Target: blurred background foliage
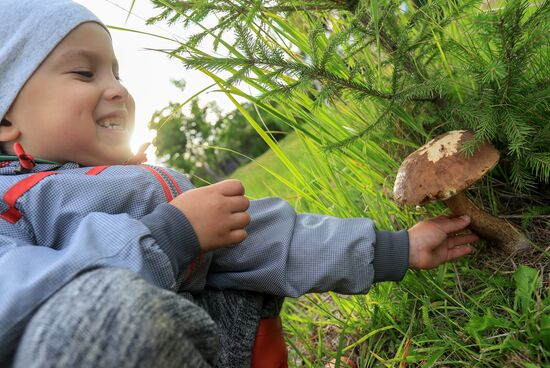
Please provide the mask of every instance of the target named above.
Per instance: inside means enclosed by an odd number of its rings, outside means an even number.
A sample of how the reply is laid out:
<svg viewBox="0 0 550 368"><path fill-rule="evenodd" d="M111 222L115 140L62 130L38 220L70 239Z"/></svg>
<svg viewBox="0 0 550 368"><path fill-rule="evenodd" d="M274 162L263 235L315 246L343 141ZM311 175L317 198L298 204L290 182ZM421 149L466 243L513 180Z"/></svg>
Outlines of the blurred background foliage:
<svg viewBox="0 0 550 368"><path fill-rule="evenodd" d="M226 113L222 113L215 102L208 103L204 106L200 106L199 99L195 97L190 103L189 112L184 112L180 103L171 102L167 107L154 113L147 127L157 132L156 137L153 141L159 159L168 165L189 174L193 183L198 186L222 180L252 158L257 157L267 150L268 146L258 135L242 114L237 110ZM260 117L252 104L248 103L242 107L255 119L261 120L262 126L275 139L282 139L292 129L274 116ZM180 80L179 85L184 88L184 84Z"/></svg>

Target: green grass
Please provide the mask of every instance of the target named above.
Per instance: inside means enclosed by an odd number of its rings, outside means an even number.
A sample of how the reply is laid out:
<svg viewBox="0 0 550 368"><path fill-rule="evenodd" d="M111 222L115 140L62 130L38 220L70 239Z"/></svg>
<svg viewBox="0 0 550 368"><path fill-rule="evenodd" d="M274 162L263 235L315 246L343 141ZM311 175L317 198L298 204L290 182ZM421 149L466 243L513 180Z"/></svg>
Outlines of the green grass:
<svg viewBox="0 0 550 368"><path fill-rule="evenodd" d="M368 295L343 296L332 293L306 295L297 299L287 298L282 314L286 338L290 349L290 367L321 367L332 359L340 361L340 357L351 357L361 367L396 367L411 366L434 367L543 367L548 363L550 343L550 297L542 282L541 272L526 266L519 266L513 273L504 267L501 271L486 267L486 255L482 249L474 256L456 263L444 265L433 271L409 271L402 283L383 283L375 285ZM273 177L270 171L286 177L292 177L276 153L269 151L253 162L240 168L232 177L242 180L249 195L254 198L272 195L282 196L296 205L304 204L298 200L300 196L285 184ZM296 134L291 134L278 144L282 152L315 185L314 177L310 175L325 157L317 156L307 149L307 143ZM391 200L380 195L375 218L383 219L393 211ZM439 213L441 209L436 206L421 215L427 216ZM307 207L315 211L315 204Z"/></svg>
<svg viewBox="0 0 550 368"><path fill-rule="evenodd" d="M274 177L267 169L286 177L291 177L290 172L272 150L268 151L248 164L240 167L230 177L241 180L244 184L247 196L254 199L260 198L271 195L280 197L290 202L294 202L297 198L296 193L284 183ZM301 142L296 134L290 134L279 142L279 146L293 162L299 162L307 154Z"/></svg>

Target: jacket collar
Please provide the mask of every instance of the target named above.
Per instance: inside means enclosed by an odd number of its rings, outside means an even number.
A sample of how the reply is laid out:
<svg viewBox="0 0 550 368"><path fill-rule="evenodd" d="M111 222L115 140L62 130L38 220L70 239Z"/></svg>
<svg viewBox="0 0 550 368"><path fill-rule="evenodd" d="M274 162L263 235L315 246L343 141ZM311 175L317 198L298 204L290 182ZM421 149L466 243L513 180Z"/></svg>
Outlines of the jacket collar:
<svg viewBox="0 0 550 368"><path fill-rule="evenodd" d="M44 160L40 159L35 159L37 165L29 171L25 173L19 172L20 165L18 157L13 155L0 155L0 175L19 175L29 173L35 173L47 171L70 169L79 168L80 166L76 163L70 162L63 164L51 161Z"/></svg>

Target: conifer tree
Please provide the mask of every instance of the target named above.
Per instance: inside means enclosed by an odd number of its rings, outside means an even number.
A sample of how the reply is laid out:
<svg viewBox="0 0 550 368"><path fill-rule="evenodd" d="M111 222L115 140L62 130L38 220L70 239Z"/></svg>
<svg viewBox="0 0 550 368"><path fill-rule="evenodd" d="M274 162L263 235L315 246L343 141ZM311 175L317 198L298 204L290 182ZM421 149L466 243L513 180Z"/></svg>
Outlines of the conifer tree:
<svg viewBox="0 0 550 368"><path fill-rule="evenodd" d="M418 126L432 135L453 129L470 129L476 133L476 139L469 149L482 140L489 140L499 148L503 155L499 170L502 180L508 181L516 191L525 191L550 182L550 31L550 1L511 0L507 1L451 0L380 1L372 0L232 0L221 2L214 0L181 1L177 0L152 0L162 12L148 21L168 20L173 23L182 21L184 25L199 24L210 16L215 16L218 23L192 36L172 53L182 58L187 67L204 69L217 73L227 70L232 76L225 81L229 85L244 81L261 90L264 98L288 97L299 91L313 94L318 106L338 100L371 101L377 108L377 116L359 132L327 144L326 149L340 149L382 127L390 134L404 136L420 144L428 138L419 133ZM205 39L213 39L214 45L232 52L222 56L202 53L197 46ZM285 21L303 25L304 35L286 34L287 39L280 40ZM415 117L417 126L403 125L396 129L402 111ZM235 42L226 42L227 36L234 34Z"/></svg>

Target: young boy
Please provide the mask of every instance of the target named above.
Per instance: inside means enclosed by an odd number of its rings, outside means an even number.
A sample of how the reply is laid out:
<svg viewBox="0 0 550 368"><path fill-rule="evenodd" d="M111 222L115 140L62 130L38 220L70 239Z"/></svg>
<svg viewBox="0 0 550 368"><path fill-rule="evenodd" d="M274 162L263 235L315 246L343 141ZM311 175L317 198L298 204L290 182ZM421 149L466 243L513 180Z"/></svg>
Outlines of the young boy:
<svg viewBox="0 0 550 368"><path fill-rule="evenodd" d="M366 293L374 281L401 280L408 268L430 268L472 252L466 244L477 239L474 234L453 236L469 224L468 218L450 219L443 217L420 222L408 231L391 232L376 231L371 219L341 219L322 215L296 214L287 203L275 197L249 202L239 181L230 180L195 190L182 174L158 167L127 164L130 157L129 136L133 127L134 101L118 79L118 68L108 31L91 12L69 0L0 0L0 146L4 155L0 167L0 343L0 366L29 367L207 367L286 366L281 334L270 348L265 345L265 331L281 329L277 317L282 297L331 290L346 294Z"/></svg>

